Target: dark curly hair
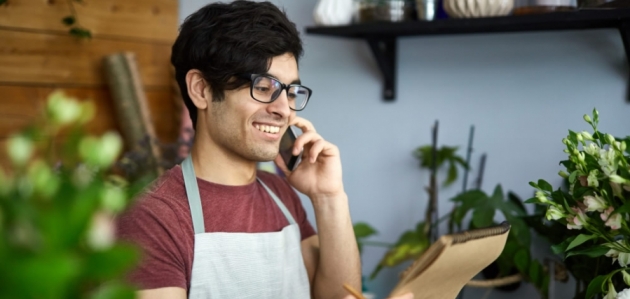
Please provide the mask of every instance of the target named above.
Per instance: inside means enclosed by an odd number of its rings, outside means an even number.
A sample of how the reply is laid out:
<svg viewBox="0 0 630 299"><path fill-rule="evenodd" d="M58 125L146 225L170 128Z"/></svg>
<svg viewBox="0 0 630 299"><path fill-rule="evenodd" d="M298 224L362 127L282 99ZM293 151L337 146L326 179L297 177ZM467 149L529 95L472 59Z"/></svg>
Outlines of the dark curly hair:
<svg viewBox="0 0 630 299"><path fill-rule="evenodd" d="M186 84L186 73L192 69L198 69L209 84L212 90L213 101L223 101L225 90L234 90L250 82L235 75L247 73L265 73L269 69L272 58L290 52L298 61L303 52L301 39L294 23L288 20L286 14L270 2L256 2L239 0L229 3L215 3L207 5L187 17L181 26L179 34L172 48L171 62L175 69L175 75L185 104L188 109L194 128L197 121L197 110L189 96Z"/></svg>

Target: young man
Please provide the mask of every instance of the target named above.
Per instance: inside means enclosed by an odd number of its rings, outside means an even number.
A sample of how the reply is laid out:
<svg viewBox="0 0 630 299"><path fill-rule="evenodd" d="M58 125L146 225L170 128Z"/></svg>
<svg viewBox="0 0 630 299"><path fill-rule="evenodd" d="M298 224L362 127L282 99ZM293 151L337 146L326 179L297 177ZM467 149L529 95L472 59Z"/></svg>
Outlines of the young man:
<svg viewBox="0 0 630 299"><path fill-rule="evenodd" d="M302 53L302 43L295 27L278 8L267 2L236 1L229 4L216 3L205 6L187 18L173 47L171 61L176 71L176 77L195 129L195 140L189 156L182 164L167 171L138 199L132 209L119 219L118 233L121 238L140 244L144 253L140 266L131 274L131 279L139 288L139 298L342 298L347 294L342 287L345 282L360 290L360 261L343 184L339 150L320 136L309 121L296 116L296 111L304 110L312 91L301 85L298 73L298 60ZM278 152L281 137L291 124L304 132L295 142L293 154L303 153L302 162L292 171L288 170ZM318 225L318 235L308 221L299 199L292 187L309 197L313 205ZM286 179L256 169L257 162L273 160L285 172Z"/></svg>
<svg viewBox="0 0 630 299"><path fill-rule="evenodd" d="M137 201L133 208L119 220L119 237L138 243L143 249L143 259L130 278L140 287L139 298L342 298L346 293L341 284L348 283L360 290L360 263L348 209L348 199L343 189L339 150L320 136L310 122L296 116L296 111L304 109L312 92L300 84L297 61L302 53L302 43L295 27L278 8L269 3L236 1L229 4L216 3L205 6L187 18L173 47L171 59L182 94L196 130L194 143L189 158L160 177ZM280 138L291 124L304 131L295 141L294 154L303 151L303 162L293 171L288 170L278 155ZM317 235L307 219L298 197L291 187L308 196L313 203L319 231ZM285 172L287 180L256 170L256 162L274 160Z"/></svg>

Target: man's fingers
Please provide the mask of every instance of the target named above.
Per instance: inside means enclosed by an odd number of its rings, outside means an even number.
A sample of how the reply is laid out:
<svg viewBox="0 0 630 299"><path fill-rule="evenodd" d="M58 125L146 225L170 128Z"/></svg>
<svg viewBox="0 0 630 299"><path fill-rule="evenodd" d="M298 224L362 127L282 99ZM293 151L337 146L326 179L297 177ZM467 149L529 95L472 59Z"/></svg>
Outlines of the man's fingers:
<svg viewBox="0 0 630 299"><path fill-rule="evenodd" d="M324 149L327 144L326 140L320 139L311 145L311 146L308 152L309 152L308 158L310 163L314 163L319 155Z"/></svg>
<svg viewBox="0 0 630 299"><path fill-rule="evenodd" d="M315 132L315 128L311 122L303 118L299 117L296 116L290 124L295 126L301 129L303 133L310 132Z"/></svg>
<svg viewBox="0 0 630 299"><path fill-rule="evenodd" d="M306 132L299 136L296 140L293 147L293 155L297 155L299 154L301 149L303 149L308 150L307 145L309 146L313 143L319 140L323 140L321 136L318 134L312 131L308 132Z"/></svg>

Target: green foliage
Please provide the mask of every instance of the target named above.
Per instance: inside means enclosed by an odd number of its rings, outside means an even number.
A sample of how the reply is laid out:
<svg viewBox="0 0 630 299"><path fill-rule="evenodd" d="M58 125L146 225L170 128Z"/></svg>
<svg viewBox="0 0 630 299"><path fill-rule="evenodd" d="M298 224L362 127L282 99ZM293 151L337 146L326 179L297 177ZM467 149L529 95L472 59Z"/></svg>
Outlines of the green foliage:
<svg viewBox="0 0 630 299"><path fill-rule="evenodd" d="M84 28L80 27L74 27L69 30L69 34L78 38L85 39L90 39L92 36L90 31Z"/></svg>
<svg viewBox="0 0 630 299"><path fill-rule="evenodd" d="M424 222L419 222L414 230L405 231L391 249L386 253L370 276L370 279L374 279L383 267L392 267L400 264L408 260L415 259L418 257L429 247L430 243L428 238L424 232Z"/></svg>
<svg viewBox="0 0 630 299"><path fill-rule="evenodd" d="M71 26L75 24L76 22L76 18L73 16L68 16L62 19L62 23L67 26Z"/></svg>
<svg viewBox="0 0 630 299"><path fill-rule="evenodd" d="M448 166L447 177L443 184L445 188L456 181L458 176L458 166L468 170L468 166L463 158L455 154L457 153L458 147L452 147L444 146L436 150L436 158L437 156L436 165L437 169L439 169L446 163ZM429 145L425 146L421 146L414 151L414 156L420 160L420 167L426 169L430 169L433 158L432 147Z"/></svg>
<svg viewBox="0 0 630 299"><path fill-rule="evenodd" d="M76 3L81 4L85 3L81 0L72 0L67 2L70 9L71 15L65 17L61 20L64 25L70 28L68 32L72 36L76 37L80 39L91 39L92 35L90 30L85 28L80 25L74 4Z"/></svg>
<svg viewBox="0 0 630 299"><path fill-rule="evenodd" d="M373 227L368 224L363 222L359 222L359 223L354 224L353 228L354 230L355 236L359 250L360 253L362 253L363 245L363 240L373 235L377 234L377 232Z"/></svg>
<svg viewBox="0 0 630 299"><path fill-rule="evenodd" d="M49 96L44 114L37 123L11 136L7 145L7 153L12 163L7 172L0 169L0 260L4 270L0 272L0 298L97 298L101 299L118 298L133 298L134 290L122 282L122 278L138 260L138 252L133 246L117 243L114 238L113 217L127 206L134 192L139 189L139 185L126 183L123 179L110 174L110 168L121 149L122 144L119 136L114 133L107 133L101 137L87 136L80 130L95 112L90 102L79 102L56 91ZM58 147L55 142L63 138L64 142Z"/></svg>
<svg viewBox="0 0 630 299"><path fill-rule="evenodd" d="M496 261L499 267L499 277L507 276L515 267L523 277L537 288L544 297L547 293L548 276L538 261L532 259L530 253L531 237L528 224L524 219L527 213L521 201L515 194L509 193L505 197L501 185L496 185L492 195L488 195L479 190L471 190L460 194L451 200L457 204L452 214L452 219L454 223L460 226L467 215L471 214L473 218L468 228L480 228L495 225L494 218L496 212L501 213L511 226L504 250Z"/></svg>

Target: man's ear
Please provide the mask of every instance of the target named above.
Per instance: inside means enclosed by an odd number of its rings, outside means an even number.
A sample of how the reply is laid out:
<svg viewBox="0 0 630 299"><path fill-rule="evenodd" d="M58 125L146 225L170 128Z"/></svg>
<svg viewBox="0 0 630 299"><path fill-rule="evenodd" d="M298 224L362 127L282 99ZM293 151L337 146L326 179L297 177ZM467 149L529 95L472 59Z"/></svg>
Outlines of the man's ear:
<svg viewBox="0 0 630 299"><path fill-rule="evenodd" d="M210 88L207 83L203 77L201 71L194 69L190 69L186 75L186 82L188 94L195 106L199 109L206 109L212 100L211 96L211 92L206 93L206 87Z"/></svg>

